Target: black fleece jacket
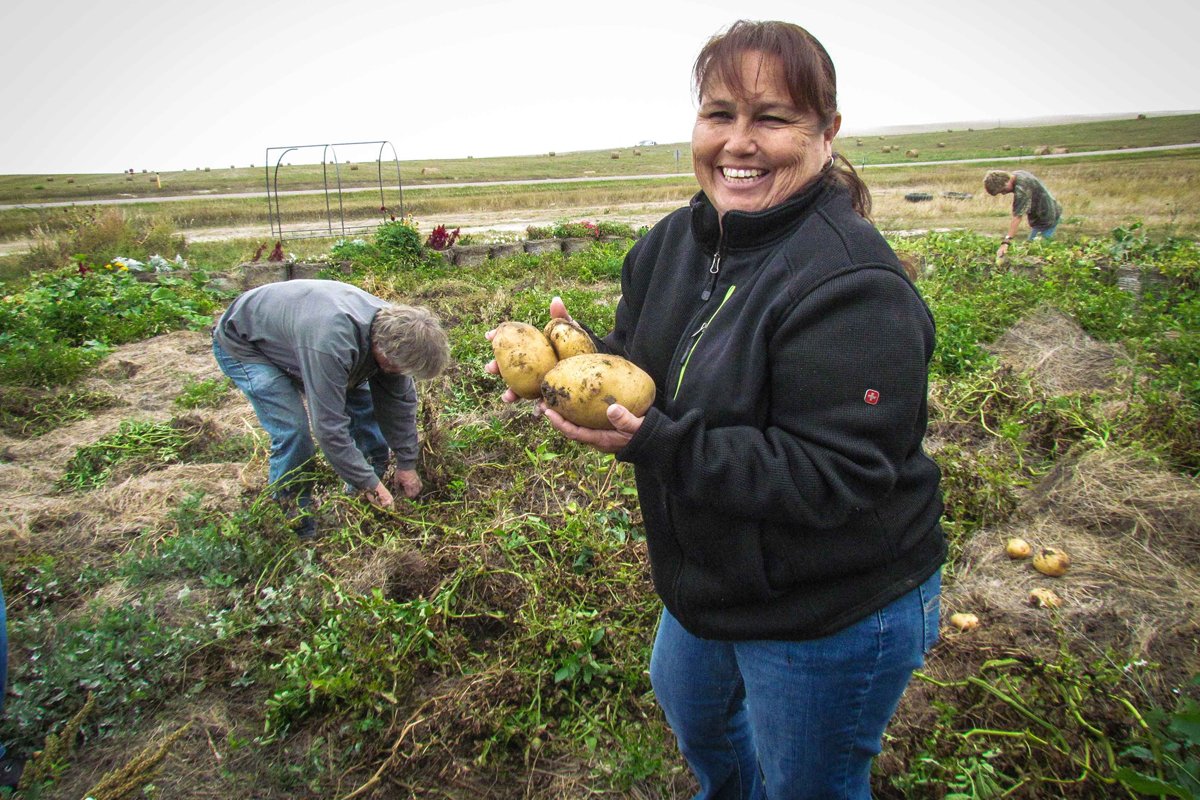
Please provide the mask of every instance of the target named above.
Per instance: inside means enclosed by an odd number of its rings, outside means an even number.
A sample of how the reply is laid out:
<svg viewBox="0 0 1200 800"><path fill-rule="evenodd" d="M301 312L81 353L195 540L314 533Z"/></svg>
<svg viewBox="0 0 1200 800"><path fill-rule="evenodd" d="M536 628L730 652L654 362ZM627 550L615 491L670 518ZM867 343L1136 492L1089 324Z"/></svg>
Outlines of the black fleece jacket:
<svg viewBox="0 0 1200 800"><path fill-rule="evenodd" d="M711 639L807 639L831 634L880 608L926 580L946 558L938 467L921 449L927 422L927 367L934 345L933 317L879 231L853 211L848 192L827 177L783 204L759 213L728 212L722 226L703 192L658 224L632 248L625 260L615 326L603 344L645 369L655 380L658 395L640 430L617 457L634 464L655 587L669 610L692 634Z"/></svg>

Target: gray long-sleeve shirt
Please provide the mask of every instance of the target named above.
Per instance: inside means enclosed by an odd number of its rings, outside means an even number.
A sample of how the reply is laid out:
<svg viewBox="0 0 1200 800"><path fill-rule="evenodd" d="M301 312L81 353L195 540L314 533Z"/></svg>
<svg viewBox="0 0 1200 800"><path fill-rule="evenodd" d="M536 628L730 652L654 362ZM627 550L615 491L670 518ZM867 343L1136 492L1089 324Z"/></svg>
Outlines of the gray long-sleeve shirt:
<svg viewBox="0 0 1200 800"><path fill-rule="evenodd" d="M349 485L362 489L374 487L379 479L353 440L345 406L347 389L369 383L376 419L400 469L413 469L418 455L415 387L410 377L382 372L371 352L370 327L376 313L390 304L352 285L331 280L294 280L267 284L239 295L221 317L214 332L221 347L232 357L245 362L272 364L302 382L315 439L333 468Z"/></svg>

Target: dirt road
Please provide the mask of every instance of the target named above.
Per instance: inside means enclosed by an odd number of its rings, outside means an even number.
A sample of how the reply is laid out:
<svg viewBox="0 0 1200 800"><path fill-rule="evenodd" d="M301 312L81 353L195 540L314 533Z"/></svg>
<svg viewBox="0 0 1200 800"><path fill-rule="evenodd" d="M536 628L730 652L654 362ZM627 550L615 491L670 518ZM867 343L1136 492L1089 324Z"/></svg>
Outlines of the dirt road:
<svg viewBox="0 0 1200 800"><path fill-rule="evenodd" d="M565 219L611 220L628 224L635 228L651 225L682 204L676 200L658 203L609 204L599 213L594 206L560 207L442 214L437 217L413 217L421 231L430 231L439 224L461 228L461 234L504 233L523 234L528 226L550 226ZM178 231L190 242L206 242L239 239L270 241L277 239L268 220L254 225L230 227L185 229ZM0 257L28 251L35 241L31 239L0 242ZM348 227L346 238L367 237L377 223L372 222ZM311 234L307 237L293 236L285 227L284 242L300 238L315 238ZM342 236L337 226L328 237L331 243Z"/></svg>

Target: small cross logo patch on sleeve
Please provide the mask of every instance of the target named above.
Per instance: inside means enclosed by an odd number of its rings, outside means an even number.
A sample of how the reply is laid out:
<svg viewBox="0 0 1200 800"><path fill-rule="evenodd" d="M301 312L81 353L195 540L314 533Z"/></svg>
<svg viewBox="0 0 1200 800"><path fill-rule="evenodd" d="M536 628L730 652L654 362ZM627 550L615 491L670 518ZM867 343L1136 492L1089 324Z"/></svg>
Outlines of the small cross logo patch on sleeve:
<svg viewBox="0 0 1200 800"><path fill-rule="evenodd" d="M880 395L878 391L873 389L869 389L865 392L863 400L870 405L877 405L880 399Z"/></svg>

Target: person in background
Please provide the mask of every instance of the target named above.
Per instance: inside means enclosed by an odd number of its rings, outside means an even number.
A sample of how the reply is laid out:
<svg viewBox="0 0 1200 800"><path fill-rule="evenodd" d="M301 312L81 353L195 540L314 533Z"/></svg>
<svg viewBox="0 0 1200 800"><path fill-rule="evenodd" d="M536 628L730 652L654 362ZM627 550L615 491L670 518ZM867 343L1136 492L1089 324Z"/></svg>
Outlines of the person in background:
<svg viewBox="0 0 1200 800"><path fill-rule="evenodd" d="M0 585L0 716L3 712L7 687L7 639L6 608L2 585ZM24 759L8 756L6 746L0 741L0 788L11 788L15 789L18 785L24 768Z"/></svg>
<svg viewBox="0 0 1200 800"><path fill-rule="evenodd" d="M740 21L704 45L692 69L699 105L692 136L693 166L701 191L636 242L624 261L614 327L597 345L646 369L658 389L653 406L640 418L616 403L607 408L612 430L578 428L541 401L538 408L561 434L633 463L654 585L663 605L649 668L653 689L704 798L803 798L868 800L871 762L910 677L938 636L941 569L948 548L941 527L940 471L921 446L927 425L928 363L934 348L934 322L906 267L868 219L870 192L832 145L840 126L834 67L826 50L808 31L791 23ZM557 297L550 304L551 317L570 316Z"/></svg>
<svg viewBox="0 0 1200 800"><path fill-rule="evenodd" d="M389 451L396 457L391 489L413 498L423 486L415 467L419 451L416 418L417 400L414 381L436 377L450 364L448 338L438 318L426 308L389 303L345 282L325 280L294 280L267 284L239 295L222 315L213 332L213 353L222 371L245 393L271 440L268 483L296 521L297 532L303 539L315 535L315 521L310 513L311 481L305 474L315 454L310 428L330 465L352 490L363 491L371 502L384 508L394 505L393 493L383 481L389 465Z"/></svg>
<svg viewBox="0 0 1200 800"><path fill-rule="evenodd" d="M993 169L985 174L984 187L989 195L1010 194L1014 195L1009 227L997 253L997 261L1002 260L1006 255L1010 244L1019 229L1022 217L1026 215L1031 231L1028 239L1032 240L1040 236L1047 239L1052 238L1061 218L1062 207L1041 181L1031 173L1020 169L1012 173Z"/></svg>

